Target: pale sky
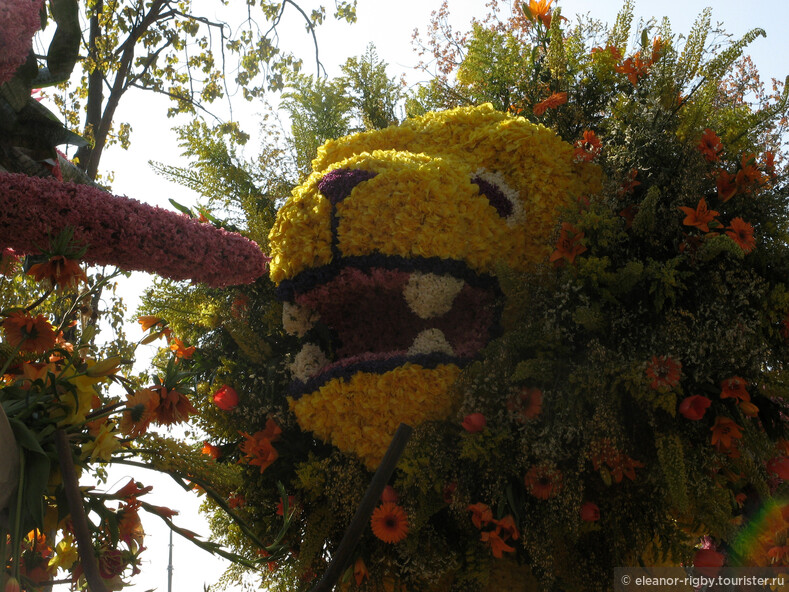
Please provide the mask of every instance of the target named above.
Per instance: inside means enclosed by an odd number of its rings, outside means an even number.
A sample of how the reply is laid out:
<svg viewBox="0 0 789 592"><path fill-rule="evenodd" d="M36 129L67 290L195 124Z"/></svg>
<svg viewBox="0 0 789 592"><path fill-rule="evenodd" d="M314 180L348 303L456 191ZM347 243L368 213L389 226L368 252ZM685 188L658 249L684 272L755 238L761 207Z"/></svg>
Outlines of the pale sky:
<svg viewBox="0 0 789 592"><path fill-rule="evenodd" d="M395 2L376 0L359 0L357 24L353 25L330 23L320 28L319 37L321 58L330 76L339 74L338 66L349 57L361 54L369 42L375 43L380 58L389 63L391 76L410 71L419 59L412 50L411 35L415 27L425 32L431 11L438 8L441 0L399 0ZM183 203L193 203L194 197L185 190L156 176L147 165L148 159L178 165L178 148L170 126L184 121L165 119L165 101L142 101L129 97L122 104L117 119L132 121L131 151L125 152L114 146L105 152L101 168L116 172L115 192L169 208L167 198L172 197ZM713 5L713 23L722 21L725 30L739 37L754 26L766 29L767 38L756 39L748 51L764 78L777 77L784 79L789 72L789 35L789 3L784 0L753 0L746 6L742 0L666 0L652 3L642 0L636 4L636 22L641 17L669 17L675 34L688 33L695 19L705 6ZM177 592L200 592L205 584L212 584L224 570L225 561L215 559L175 536L173 590ZM142 592L150 589L167 590L168 531L156 517L144 520L147 550L143 554L143 573L135 579L129 592ZM208 530L204 519L197 514L195 497L162 480L142 474L135 478L154 486L154 492L146 498L153 503L181 509L181 516L175 518L176 523L207 536ZM572 18L575 14L588 12L594 17L612 24L622 4L617 0L558 0L564 16ZM472 16L484 17L486 0L448 0L457 29L465 30ZM303 28L299 25L296 30L299 39L282 39L283 47L295 47L295 42L304 49L305 71L313 72L311 40L302 34ZM133 294L143 289L150 280L142 274L135 274L126 289L130 295L130 308L134 310ZM244 122L251 122L250 128L256 128L255 105L235 109ZM139 338L136 327L129 323L129 339ZM318 3L307 0L301 3L307 9ZM124 484L125 471L117 475L119 484ZM421 76L411 73L410 80L419 80Z"/></svg>

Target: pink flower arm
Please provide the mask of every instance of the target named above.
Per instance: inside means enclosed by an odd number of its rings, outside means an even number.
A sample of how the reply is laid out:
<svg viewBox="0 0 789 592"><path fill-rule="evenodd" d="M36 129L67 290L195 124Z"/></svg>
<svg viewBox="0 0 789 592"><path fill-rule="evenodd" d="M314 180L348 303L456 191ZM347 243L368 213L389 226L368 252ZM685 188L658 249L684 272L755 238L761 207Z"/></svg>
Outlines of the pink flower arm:
<svg viewBox="0 0 789 592"><path fill-rule="evenodd" d="M37 178L20 174L0 173L0 248L9 247L25 253L36 252L47 245L49 236L55 236L66 227L74 227L74 239L78 244L89 246L82 260L92 264L117 266L123 269L150 272L176 280L189 279L215 287L249 283L266 273L268 260L255 243L238 234L229 232L167 210L147 205L133 199L115 196L94 187L61 182L53 178Z"/></svg>

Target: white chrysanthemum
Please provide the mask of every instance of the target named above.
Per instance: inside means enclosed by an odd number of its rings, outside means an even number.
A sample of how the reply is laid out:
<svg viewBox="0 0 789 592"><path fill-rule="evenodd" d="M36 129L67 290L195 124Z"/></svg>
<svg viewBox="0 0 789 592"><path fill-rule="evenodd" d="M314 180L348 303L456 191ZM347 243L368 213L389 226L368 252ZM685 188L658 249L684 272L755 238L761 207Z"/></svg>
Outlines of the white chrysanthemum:
<svg viewBox="0 0 789 592"><path fill-rule="evenodd" d="M526 219L526 214L519 192L515 189L511 187L500 173L487 170L483 168L478 168L474 175L497 187L505 196L512 205L512 213L506 218L506 222L509 227L513 227L524 223Z"/></svg>
<svg viewBox="0 0 789 592"><path fill-rule="evenodd" d="M422 319L434 318L445 314L451 310L455 298L465 284L463 280L446 275L440 275L429 273L413 272L410 277L403 291L404 296L411 310Z"/></svg>
<svg viewBox="0 0 789 592"><path fill-rule="evenodd" d="M282 317L283 327L288 334L295 335L302 338L306 332L313 327L315 323L319 320L319 315L317 311L311 310L291 302L285 302L283 305Z"/></svg>
<svg viewBox="0 0 789 592"><path fill-rule="evenodd" d="M424 330L417 335L407 353L410 356L420 354L443 353L450 355L454 355L454 351L441 330L436 328Z"/></svg>
<svg viewBox="0 0 789 592"><path fill-rule="evenodd" d="M325 354L318 345L311 343L306 343L294 358L294 362L290 365L290 369L294 377L300 381L305 382L319 371L324 366L329 362Z"/></svg>

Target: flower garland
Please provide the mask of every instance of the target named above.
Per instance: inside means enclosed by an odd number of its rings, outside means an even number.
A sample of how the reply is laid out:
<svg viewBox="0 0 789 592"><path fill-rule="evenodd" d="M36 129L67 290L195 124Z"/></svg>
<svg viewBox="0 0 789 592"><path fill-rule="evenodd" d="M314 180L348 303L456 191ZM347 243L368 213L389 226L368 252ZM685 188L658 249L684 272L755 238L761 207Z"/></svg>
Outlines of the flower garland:
<svg viewBox="0 0 789 592"><path fill-rule="evenodd" d="M252 282L266 272L267 259L255 243L239 235L166 210L149 206L132 199L114 196L94 187L61 182L53 178L35 178L20 174L0 173L0 245L25 253L36 253L46 244L46 237L57 235L66 228L72 228L74 242L87 247L83 259L87 262L99 265L115 265L124 269L151 272L177 280L189 279L218 287Z"/></svg>
<svg viewBox="0 0 789 592"><path fill-rule="evenodd" d="M11 0L0 5L0 48L0 84L7 82L13 77L15 72L26 60L31 48L33 35L40 27L40 12L45 0Z"/></svg>

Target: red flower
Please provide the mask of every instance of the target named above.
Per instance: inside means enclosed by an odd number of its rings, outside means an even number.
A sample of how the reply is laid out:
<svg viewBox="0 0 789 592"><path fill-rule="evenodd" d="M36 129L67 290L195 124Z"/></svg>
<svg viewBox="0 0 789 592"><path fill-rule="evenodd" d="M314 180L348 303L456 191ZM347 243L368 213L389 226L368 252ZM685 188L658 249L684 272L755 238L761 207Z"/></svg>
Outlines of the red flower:
<svg viewBox="0 0 789 592"><path fill-rule="evenodd" d="M478 412L476 413L471 413L465 417L462 423L462 427L469 433L478 433L484 430L486 423L486 419L484 415Z"/></svg>
<svg viewBox="0 0 789 592"><path fill-rule="evenodd" d="M714 219L719 213L716 211L708 209L705 198L702 197L695 209L681 205L679 209L686 214L683 224L689 226L693 226L698 228L703 232L709 232L709 223L714 221Z"/></svg>
<svg viewBox="0 0 789 592"><path fill-rule="evenodd" d="M539 499L546 500L557 495L562 487L562 474L558 470L554 469L547 465L536 465L531 467L524 478L525 485L528 492Z"/></svg>
<svg viewBox="0 0 789 592"><path fill-rule="evenodd" d="M508 398L506 404L508 410L515 415L516 420L521 423L526 423L528 420L536 418L542 411L543 394L540 389L532 387L522 387L515 393Z"/></svg>
<svg viewBox="0 0 789 592"><path fill-rule="evenodd" d="M567 222L563 222L561 227L559 239L555 250L550 257L550 261L557 267L567 262L573 264L576 257L588 249L580 242L584 236L584 232L579 232L574 226Z"/></svg>
<svg viewBox="0 0 789 592"><path fill-rule="evenodd" d="M120 499L128 500L146 494L152 490L153 486L140 487L141 483L133 481L135 480L130 478L130 481L124 486L113 494L113 497Z"/></svg>
<svg viewBox="0 0 789 592"><path fill-rule="evenodd" d="M380 498L382 502L389 502L396 503L399 501L399 497L393 487L387 484L381 494Z"/></svg>
<svg viewBox="0 0 789 592"><path fill-rule="evenodd" d="M403 509L396 504L389 502L385 502L374 510L371 519L371 525L373 534L383 542L392 544L403 540L408 534L409 528L407 515Z"/></svg>
<svg viewBox="0 0 789 592"><path fill-rule="evenodd" d="M710 428L712 432L711 444L719 451L729 452L736 443L735 440L742 438L741 428L732 420L726 417L721 416L717 416L714 425Z"/></svg>
<svg viewBox="0 0 789 592"><path fill-rule="evenodd" d="M119 549L104 548L99 551L99 568L102 579L109 580L119 575L125 570L125 564L122 553Z"/></svg>
<svg viewBox="0 0 789 592"><path fill-rule="evenodd" d="M533 109L534 115L540 116L544 114L547 109L557 108L567 102L567 92L555 92L546 99L534 105Z"/></svg>
<svg viewBox="0 0 789 592"><path fill-rule="evenodd" d="M213 400L219 409L226 411L232 410L239 404L239 398L237 392L231 387L227 385L223 385L213 396Z"/></svg>
<svg viewBox="0 0 789 592"><path fill-rule="evenodd" d="M467 510L472 512L472 523L479 529L483 528L486 525L493 520L492 512L489 506L480 502L468 506Z"/></svg>
<svg viewBox="0 0 789 592"><path fill-rule="evenodd" d="M726 233L745 253L748 253L754 249L756 245L753 234L754 230L752 225L742 220L742 218L736 217L731 222Z"/></svg>
<svg viewBox="0 0 789 592"><path fill-rule="evenodd" d="M715 577L725 562L725 556L722 554L712 549L699 549L696 553L693 564L699 574L709 577Z"/></svg>
<svg viewBox="0 0 789 592"><path fill-rule="evenodd" d="M583 161L588 162L593 160L600 154L602 146L601 142L593 131L589 130L584 130L582 139L577 140L574 144L574 158L579 161Z"/></svg>
<svg viewBox="0 0 789 592"><path fill-rule="evenodd" d="M600 518L600 512L599 508L595 503L591 502L585 502L582 506L580 510L580 515L582 520L586 522L597 522Z"/></svg>
<svg viewBox="0 0 789 592"><path fill-rule="evenodd" d="M776 475L783 480L789 480L789 458L785 457L776 457L767 462L766 468L768 473Z"/></svg>
<svg viewBox="0 0 789 592"><path fill-rule="evenodd" d="M679 405L679 412L686 418L690 420L700 420L705 414L707 409L711 404L711 400L706 397L699 395L696 395L685 398Z"/></svg>
<svg viewBox="0 0 789 592"><path fill-rule="evenodd" d="M669 356L653 356L649 365L646 370L647 377L651 380L650 387L655 390L665 387L672 388L679 384L680 376L682 365Z"/></svg>
<svg viewBox="0 0 789 592"><path fill-rule="evenodd" d="M482 532L480 540L489 544L494 557L499 558L503 558L503 552L513 552L516 550L507 544L500 536L500 529L498 526L494 531Z"/></svg>
<svg viewBox="0 0 789 592"><path fill-rule="evenodd" d="M76 288L81 281L87 283L88 279L78 260L66 258L64 255L53 255L47 262L39 263L31 266L27 273L32 276L36 281L40 282L48 289L55 287L70 289Z"/></svg>
<svg viewBox="0 0 789 592"><path fill-rule="evenodd" d="M750 396L746 388L747 382L739 376L733 376L724 380L720 384L722 390L720 395L721 399L732 398L742 401L750 401Z"/></svg>
<svg viewBox="0 0 789 592"><path fill-rule="evenodd" d="M726 170L720 169L717 173L715 178L718 197L723 203L730 199L737 193L738 189L737 185L735 181L735 176L730 174Z"/></svg>
<svg viewBox="0 0 789 592"><path fill-rule="evenodd" d="M280 516L284 516L284 508L283 499L279 499L276 511L276 515ZM287 497L288 505L288 509L292 513L295 502L295 497L289 494Z"/></svg>
<svg viewBox="0 0 789 592"><path fill-rule="evenodd" d="M702 153L707 161L711 162L715 162L719 160L719 156L722 149L722 145L720 139L713 130L706 128L702 135L701 140L697 147Z"/></svg>

